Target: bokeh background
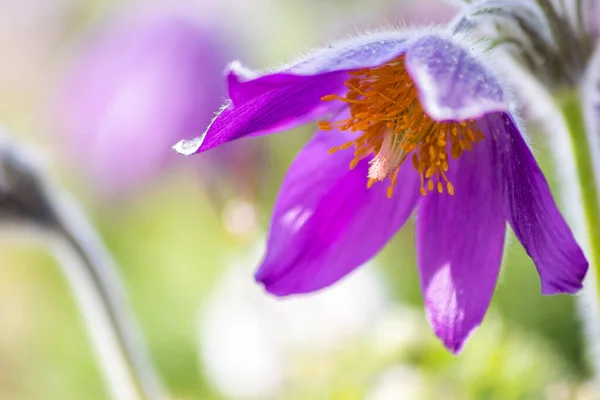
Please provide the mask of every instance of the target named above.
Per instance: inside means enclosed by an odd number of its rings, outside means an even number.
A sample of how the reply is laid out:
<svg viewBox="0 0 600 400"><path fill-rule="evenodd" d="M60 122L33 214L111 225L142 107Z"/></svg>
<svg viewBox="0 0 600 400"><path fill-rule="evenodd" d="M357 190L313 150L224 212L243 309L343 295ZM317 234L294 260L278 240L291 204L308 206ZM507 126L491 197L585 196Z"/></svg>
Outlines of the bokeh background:
<svg viewBox="0 0 600 400"><path fill-rule="evenodd" d="M253 270L259 262L270 213L280 183L294 156L314 131L314 125L270 137L243 140L206 154L184 159L169 150L176 141L200 135L225 96L222 72L228 62L236 59L257 70L277 65L331 39L378 27L438 24L453 17L454 7L436 0L202 0L153 2L125 0L0 0L0 123L14 137L40 150L52 179L79 200L117 262L151 355L172 400L251 399L562 399L592 398L575 297L542 297L536 270L515 239L507 249L500 281L486 319L458 358L445 351L425 322L415 261L413 227L409 223L378 257L345 280L321 293L281 300L267 295L253 280ZM0 399L109 399L80 313L58 262L39 241L20 240L0 244ZM531 127L542 163L552 182L553 171L545 156L544 136Z"/></svg>

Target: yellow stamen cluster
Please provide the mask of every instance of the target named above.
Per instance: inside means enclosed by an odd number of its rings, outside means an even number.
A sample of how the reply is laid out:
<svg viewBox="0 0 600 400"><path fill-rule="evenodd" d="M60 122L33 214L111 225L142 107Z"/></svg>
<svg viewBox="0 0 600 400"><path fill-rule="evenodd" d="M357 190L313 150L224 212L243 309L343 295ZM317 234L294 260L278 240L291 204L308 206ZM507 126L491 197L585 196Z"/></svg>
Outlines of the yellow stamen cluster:
<svg viewBox="0 0 600 400"><path fill-rule="evenodd" d="M419 174L421 182L420 191L422 195L435 190L440 193L447 191L450 195L454 195L454 187L447 177L449 152L454 159L459 157L463 151L472 149L472 144L485 138L473 120L440 122L435 121L426 115L420 104L415 86L404 66L404 57L402 56L382 66L358 70L350 73L350 78L344 83L348 89L346 96L332 95L323 96L322 100L327 101L339 100L349 104L350 117L344 120L333 122L319 121L319 128L323 130L337 129L341 131L362 132L356 139L331 149L330 153L354 147L354 158L349 165L352 170L362 159L374 153L368 172L368 187L389 177L390 183L387 192L388 197L392 196L400 167L411 152L413 166Z"/></svg>

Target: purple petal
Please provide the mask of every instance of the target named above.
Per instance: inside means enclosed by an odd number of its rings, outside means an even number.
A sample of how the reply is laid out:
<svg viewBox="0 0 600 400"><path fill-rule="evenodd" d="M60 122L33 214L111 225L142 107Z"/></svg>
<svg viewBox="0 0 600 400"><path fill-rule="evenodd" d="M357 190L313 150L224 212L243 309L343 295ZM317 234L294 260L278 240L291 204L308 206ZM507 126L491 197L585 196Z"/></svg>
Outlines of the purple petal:
<svg viewBox="0 0 600 400"><path fill-rule="evenodd" d="M556 206L545 178L513 119L508 114L493 114L486 118L487 127L482 126L483 134L494 138L496 157L498 161L502 205L505 215L517 237L533 260L541 277L542 294L573 293L582 288L582 282L587 271L588 264L581 250Z"/></svg>
<svg viewBox="0 0 600 400"><path fill-rule="evenodd" d="M385 31L366 35L343 41L338 42L309 54L306 58L283 70L298 75L311 75L343 70L347 71L378 66L382 65L406 52L408 35L407 31Z"/></svg>
<svg viewBox="0 0 600 400"><path fill-rule="evenodd" d="M508 111L508 101L499 82L489 69L478 60L472 52L450 40L438 36L428 35L411 44L407 51L405 61L407 70L418 88L422 105L427 114L432 118L439 121L446 120L462 120L480 117L494 111Z"/></svg>
<svg viewBox="0 0 600 400"><path fill-rule="evenodd" d="M491 139L475 144L472 151L463 153L459 160L451 164L448 174L455 188L455 195L428 193L420 203L417 221L417 247L418 261L427 315L436 334L447 348L458 354L471 332L481 323L488 307L495 287L501 262L506 223L499 204L498 188L495 182L495 168L491 158Z"/></svg>
<svg viewBox="0 0 600 400"><path fill-rule="evenodd" d="M213 121L203 135L189 141L184 140L175 145L174 149L181 154L189 155L208 150L227 142L247 136L274 132L289 129L301 123L305 123L331 110L332 103L320 100L325 95L338 92L340 87L347 78L345 73L333 73L305 78L301 83L273 89L242 104L235 107L231 104L227 104ZM334 105L339 109L340 105Z"/></svg>
<svg viewBox="0 0 600 400"><path fill-rule="evenodd" d="M346 90L343 84L348 79L347 71L380 65L403 54L406 49L406 36L400 32L385 32L339 43L312 53L304 59L277 72L257 77L237 63L230 65L228 74L229 94L231 99L202 136L188 141L184 140L175 145L174 149L181 154L189 155L204 151L223 143L249 135L267 134L284 130L306 123L326 114L339 111L341 105L336 102L324 102L320 99L327 94L340 94Z"/></svg>
<svg viewBox="0 0 600 400"><path fill-rule="evenodd" d="M404 223L409 216L418 196L418 175L408 163L401 169L395 193L391 200L386 197L387 182L381 182L368 189L367 182L368 160L362 160L355 169L349 171L349 164L353 156L353 150L343 150L329 156L326 151L351 139L350 134L335 132L318 132L314 139L302 150L292 165L283 184L276 202L271 224L266 255L256 275L256 279L264 284L268 291L279 296L314 291L330 285L343 277L375 255Z"/></svg>

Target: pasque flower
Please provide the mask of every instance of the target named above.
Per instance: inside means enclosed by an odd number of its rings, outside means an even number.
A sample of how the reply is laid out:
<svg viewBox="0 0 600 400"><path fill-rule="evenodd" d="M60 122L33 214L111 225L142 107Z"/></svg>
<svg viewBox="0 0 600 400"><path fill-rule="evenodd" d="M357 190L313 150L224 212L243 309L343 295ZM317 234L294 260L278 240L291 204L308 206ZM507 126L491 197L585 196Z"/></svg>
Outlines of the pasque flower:
<svg viewBox="0 0 600 400"><path fill-rule="evenodd" d="M263 75L254 74L234 62L227 75L230 99L201 137L176 144L175 151L188 155L207 150L236 139L281 131L320 118L319 131L293 162L276 201L265 257L255 277L269 292L280 296L315 291L332 284L375 255L417 209L416 236L419 268L427 313L436 334L449 349L457 353L472 330L481 323L495 288L502 257L507 221L537 267L543 294L574 293L580 289L588 264L555 204L546 181L523 136L522 130L511 112L511 99L498 77L489 67L485 55L456 37L440 32L412 33L382 32L334 44L312 53L292 65Z"/></svg>

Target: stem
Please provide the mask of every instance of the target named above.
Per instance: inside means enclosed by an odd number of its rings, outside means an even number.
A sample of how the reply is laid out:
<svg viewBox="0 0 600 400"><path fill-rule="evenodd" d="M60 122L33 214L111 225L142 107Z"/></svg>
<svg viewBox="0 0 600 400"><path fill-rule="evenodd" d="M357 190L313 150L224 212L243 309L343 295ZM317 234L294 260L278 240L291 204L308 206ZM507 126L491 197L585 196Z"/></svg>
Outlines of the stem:
<svg viewBox="0 0 600 400"><path fill-rule="evenodd" d="M580 313L584 330L589 360L592 365L597 384L600 384L600 263L600 200L598 190L598 180L597 169L593 155L596 144L593 137L593 132L589 132L583 107L582 95L579 91L573 90L557 96L557 102L564 120L572 151L574 171L576 178L576 185L569 184L569 178L565 179L563 193L572 199L566 199L565 203L569 208L567 212L571 214L574 219L575 234L586 255L590 268L584 284L584 290L579 297ZM557 155L562 149L556 149Z"/></svg>
<svg viewBox="0 0 600 400"><path fill-rule="evenodd" d="M591 147L586 134L586 126L579 92L574 91L560 97L559 105L562 112L572 146L578 185L580 189L583 218L588 244L588 261L594 273L596 289L600 289L600 199L598 192L594 163L590 149Z"/></svg>
<svg viewBox="0 0 600 400"><path fill-rule="evenodd" d="M0 222L29 228L33 227L40 232L49 234L50 244L56 244L61 263L86 323L101 367L114 399L123 400L158 400L162 398L162 392L158 376L152 366L150 358L143 345L115 265L100 239L85 216L76 204L68 199L47 177L41 164L34 159L27 149L12 142L8 136L0 130Z"/></svg>
<svg viewBox="0 0 600 400"><path fill-rule="evenodd" d="M145 350L124 290L122 286L114 263L82 212L71 202L64 200L55 203L58 222L56 229L61 239L59 245L62 264L86 321L102 370L112 392L113 398L120 400L157 400L162 398L162 391L157 374L153 368L149 354Z"/></svg>

